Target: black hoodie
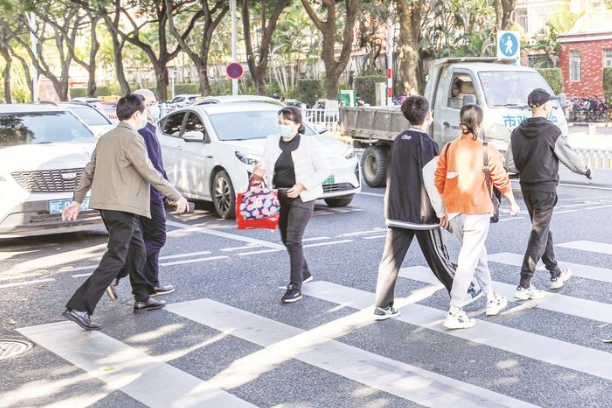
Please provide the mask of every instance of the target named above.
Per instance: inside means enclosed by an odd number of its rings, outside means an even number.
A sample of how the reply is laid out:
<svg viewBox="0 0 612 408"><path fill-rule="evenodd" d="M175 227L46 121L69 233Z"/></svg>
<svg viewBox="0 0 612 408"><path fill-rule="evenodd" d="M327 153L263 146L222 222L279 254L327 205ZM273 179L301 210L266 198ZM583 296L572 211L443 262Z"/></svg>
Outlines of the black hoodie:
<svg viewBox="0 0 612 408"><path fill-rule="evenodd" d="M506 157L506 167L509 171L519 173L520 177L521 189L527 191L536 191L555 192L559 181L559 160L574 173L585 175L588 169L583 162L571 148L567 142L567 138L555 124L545 118L539 117L533 117L525 120L518 127L513 130Z"/></svg>

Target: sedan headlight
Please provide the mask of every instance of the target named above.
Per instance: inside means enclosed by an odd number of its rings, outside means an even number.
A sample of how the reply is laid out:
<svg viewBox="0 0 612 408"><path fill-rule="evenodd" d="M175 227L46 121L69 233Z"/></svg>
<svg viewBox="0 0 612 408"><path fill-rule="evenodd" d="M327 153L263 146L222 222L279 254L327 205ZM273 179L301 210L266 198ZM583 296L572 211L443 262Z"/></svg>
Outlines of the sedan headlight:
<svg viewBox="0 0 612 408"><path fill-rule="evenodd" d="M236 151L235 154L238 159L245 164L250 165L256 165L259 163L260 159L259 157L249 154Z"/></svg>
<svg viewBox="0 0 612 408"><path fill-rule="evenodd" d="M344 156L344 158L348 160L354 158L356 154L354 148L350 147L345 151Z"/></svg>

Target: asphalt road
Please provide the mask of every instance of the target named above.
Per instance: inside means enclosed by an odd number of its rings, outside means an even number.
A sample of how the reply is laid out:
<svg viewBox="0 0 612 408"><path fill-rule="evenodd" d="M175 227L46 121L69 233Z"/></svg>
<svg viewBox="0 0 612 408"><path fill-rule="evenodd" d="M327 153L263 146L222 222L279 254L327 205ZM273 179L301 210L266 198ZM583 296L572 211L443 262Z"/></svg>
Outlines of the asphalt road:
<svg viewBox="0 0 612 408"><path fill-rule="evenodd" d="M558 259L571 264L574 276L566 286L543 301L524 304L512 302L501 316L485 318L483 299L466 308L478 321L475 329L448 332L440 327L449 298L432 279L415 242L404 262L405 274L398 280L396 295L403 312L400 319L375 324L370 309L385 232L382 208L384 189L366 189L345 209L329 209L321 202L308 228L305 253L316 281L304 287L304 300L288 306L278 304L288 279L288 256L281 246L278 232L236 230L234 222L216 219L202 203L194 215L170 216L168 243L162 253L162 279L178 289L165 297L170 306L163 310L134 316L129 285L123 281L116 304L104 296L93 317L104 325L100 333L87 333L59 317L67 300L96 264L105 248L106 237L103 231L2 241L0 245L0 338L34 340L35 346L22 356L0 361L0 407L232 407L359 408L422 407L612 407L612 344L600 341L612 337L612 241L609 227L612 216L612 172L598 171L593 182L564 173L553 228ZM518 262L526 246L530 225L526 212L512 220L505 202L502 222L492 226L487 243L496 291L509 291L518 281ZM534 284L548 290L548 275L543 271L536 274ZM453 236L446 235L449 250L455 258L459 248Z"/></svg>

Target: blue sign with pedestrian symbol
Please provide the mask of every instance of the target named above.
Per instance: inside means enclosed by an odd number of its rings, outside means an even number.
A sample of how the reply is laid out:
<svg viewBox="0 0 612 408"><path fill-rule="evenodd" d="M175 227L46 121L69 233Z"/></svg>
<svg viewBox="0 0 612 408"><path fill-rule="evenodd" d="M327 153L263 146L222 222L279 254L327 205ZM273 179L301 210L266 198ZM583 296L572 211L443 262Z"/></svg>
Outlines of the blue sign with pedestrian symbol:
<svg viewBox="0 0 612 408"><path fill-rule="evenodd" d="M520 57L520 48L519 33L512 31L499 31L497 38L497 56L500 58L509 58L516 59L518 64Z"/></svg>

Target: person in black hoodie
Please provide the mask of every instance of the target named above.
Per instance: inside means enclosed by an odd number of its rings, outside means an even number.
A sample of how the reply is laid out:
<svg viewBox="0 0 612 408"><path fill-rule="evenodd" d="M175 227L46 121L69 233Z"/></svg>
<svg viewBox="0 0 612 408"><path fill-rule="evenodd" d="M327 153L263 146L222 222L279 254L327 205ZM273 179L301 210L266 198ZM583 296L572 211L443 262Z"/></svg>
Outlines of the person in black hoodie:
<svg viewBox="0 0 612 408"><path fill-rule="evenodd" d="M560 289L571 276L570 269L560 269L555 258L552 233L550 227L554 208L557 202L557 194L556 189L559 182L559 162L561 162L573 172L591 178L591 171L569 146L566 135L548 119L553 109L552 100L556 99L545 90L539 88L532 91L528 97L528 104L533 115L513 130L506 157L506 167L510 172L519 173L522 195L532 222L532 229L521 269L521 278L514 297L520 300L539 299L545 297L545 292L538 290L530 281L541 258L551 275L551 289Z"/></svg>
<svg viewBox="0 0 612 408"><path fill-rule="evenodd" d="M434 175L437 167L438 145L426 132L432 121L432 116L428 100L420 96L412 96L405 100L401 108L403 114L413 127L398 135L393 144L385 200L386 215L388 230L384 252L379 267L376 294L376 307L374 312L376 320L383 320L397 316L401 313L393 307L395 286L400 268L415 235L427 262L435 275L450 293L456 267L451 261L447 250L442 240L441 227L448 228L449 224L442 199L434 185ZM471 285L466 296L465 304L471 303L482 296L482 290L476 285Z"/></svg>

